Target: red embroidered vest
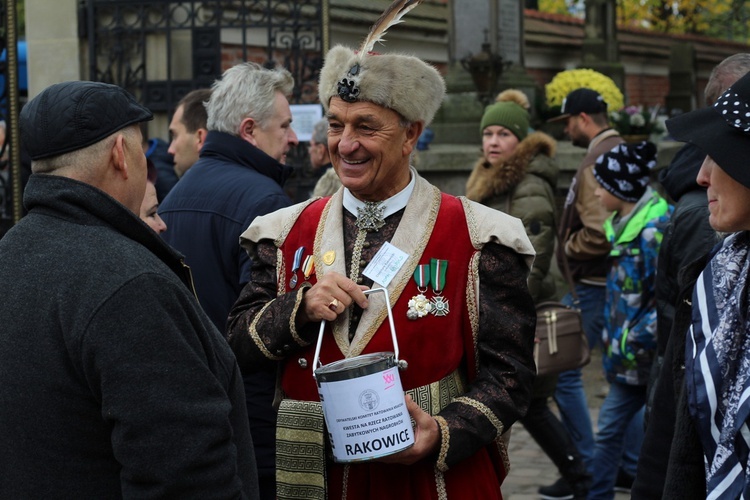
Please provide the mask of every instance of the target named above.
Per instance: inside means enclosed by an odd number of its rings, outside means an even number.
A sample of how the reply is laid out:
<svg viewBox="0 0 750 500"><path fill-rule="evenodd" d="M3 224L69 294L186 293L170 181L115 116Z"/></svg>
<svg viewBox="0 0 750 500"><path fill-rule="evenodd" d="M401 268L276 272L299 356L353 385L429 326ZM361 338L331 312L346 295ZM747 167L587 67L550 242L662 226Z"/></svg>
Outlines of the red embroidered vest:
<svg viewBox="0 0 750 500"><path fill-rule="evenodd" d="M467 305L467 283L476 284L476 277L470 280L471 260L479 251L472 245L462 204L457 198L442 193L440 206L434 229L418 263L429 264L432 258L447 260L449 264L442 296L449 302L450 312L445 316L430 315L416 320L407 319L408 301L418 293L416 282L412 278L398 298L392 310L400 349L400 359L408 361L408 369L400 373L403 389L407 390L437 381L456 370L464 362L471 381L475 374L475 349L470 319L470 307L478 315L475 302ZM315 344L284 361L282 385L286 397L299 400L318 401L318 392L312 372ZM303 246L311 253L317 228L328 198L312 203L301 213L281 247L285 269L292 269L295 250ZM361 354L394 351L387 317L386 317ZM330 331L326 331L321 349L320 360L324 365L344 358ZM425 294L429 299L433 293L431 288ZM284 287L289 291L288 278ZM315 275L309 281L315 284Z"/></svg>

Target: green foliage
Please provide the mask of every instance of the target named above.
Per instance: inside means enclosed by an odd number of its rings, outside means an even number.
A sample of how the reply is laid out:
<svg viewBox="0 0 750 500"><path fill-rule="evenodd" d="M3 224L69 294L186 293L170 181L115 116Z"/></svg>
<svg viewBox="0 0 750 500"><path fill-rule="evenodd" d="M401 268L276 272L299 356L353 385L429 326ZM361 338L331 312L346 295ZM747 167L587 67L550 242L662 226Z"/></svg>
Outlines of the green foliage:
<svg viewBox="0 0 750 500"><path fill-rule="evenodd" d="M743 0L617 0L617 21L620 26L643 28L665 33L678 34L699 34L721 39L750 43L750 2ZM539 0L540 11L554 13L579 15L582 11L583 0Z"/></svg>

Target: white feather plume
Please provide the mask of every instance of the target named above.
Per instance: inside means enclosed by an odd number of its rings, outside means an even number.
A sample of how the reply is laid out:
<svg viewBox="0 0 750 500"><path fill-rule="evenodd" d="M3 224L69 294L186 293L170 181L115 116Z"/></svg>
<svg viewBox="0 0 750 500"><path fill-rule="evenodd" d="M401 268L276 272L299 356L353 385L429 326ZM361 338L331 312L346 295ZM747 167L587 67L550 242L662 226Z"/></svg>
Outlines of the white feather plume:
<svg viewBox="0 0 750 500"><path fill-rule="evenodd" d="M392 26L401 22L402 17L411 10L420 4L424 0L395 0L384 12L372 27L368 35L364 40L359 49L359 58L363 58L368 53L372 51L376 43L380 42L388 29Z"/></svg>

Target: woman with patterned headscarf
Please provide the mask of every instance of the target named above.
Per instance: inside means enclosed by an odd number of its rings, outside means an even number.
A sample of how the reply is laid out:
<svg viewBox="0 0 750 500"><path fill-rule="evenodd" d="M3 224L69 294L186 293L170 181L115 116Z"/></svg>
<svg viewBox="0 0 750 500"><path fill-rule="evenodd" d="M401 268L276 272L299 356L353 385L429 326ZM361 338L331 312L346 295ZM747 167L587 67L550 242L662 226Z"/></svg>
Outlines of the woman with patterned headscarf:
<svg viewBox="0 0 750 500"><path fill-rule="evenodd" d="M676 307L675 320L656 394L666 396L654 408L651 419L671 424L675 438L670 449L651 442L647 452L668 462L663 498L747 498L750 494L750 440L748 429L750 414L750 305L748 274L750 267L750 172L747 159L750 154L750 74L746 74L724 93L713 106L681 115L666 122L670 133L676 139L695 144L707 155L697 177L697 183L707 188L709 221L714 230L729 235L706 256L685 267L681 273L680 294Z"/></svg>

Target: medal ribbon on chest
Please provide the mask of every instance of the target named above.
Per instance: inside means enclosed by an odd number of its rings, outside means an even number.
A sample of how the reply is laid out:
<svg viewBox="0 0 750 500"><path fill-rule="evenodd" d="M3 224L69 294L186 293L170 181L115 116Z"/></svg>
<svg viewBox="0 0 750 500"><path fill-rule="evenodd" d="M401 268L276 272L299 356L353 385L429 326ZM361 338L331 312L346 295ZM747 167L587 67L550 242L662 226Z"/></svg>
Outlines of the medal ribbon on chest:
<svg viewBox="0 0 750 500"><path fill-rule="evenodd" d="M416 283L419 294L411 298L408 303L407 318L411 320L415 320L423 317L430 313L432 309L432 304L424 295L430 282L430 264L423 264L417 266L414 272L413 277Z"/></svg>
<svg viewBox="0 0 750 500"><path fill-rule="evenodd" d="M300 269L300 265L302 261L302 256L304 253L306 247L302 246L295 251L292 272L292 276L289 282L289 287L292 289L296 288L298 281L297 271Z"/></svg>
<svg viewBox="0 0 750 500"><path fill-rule="evenodd" d="M433 293L434 295L431 300L432 308L430 312L436 316L445 316L450 312L449 307L448 300L441 295L445 286L448 264L448 260L435 259L431 259L430 270Z"/></svg>
<svg viewBox="0 0 750 500"><path fill-rule="evenodd" d="M301 268L303 275L304 279L303 283L308 283L311 276L314 272L314 258L312 255L308 255L305 260Z"/></svg>

